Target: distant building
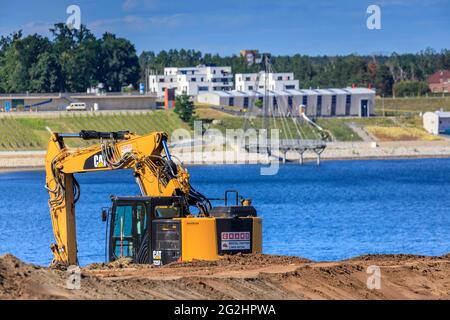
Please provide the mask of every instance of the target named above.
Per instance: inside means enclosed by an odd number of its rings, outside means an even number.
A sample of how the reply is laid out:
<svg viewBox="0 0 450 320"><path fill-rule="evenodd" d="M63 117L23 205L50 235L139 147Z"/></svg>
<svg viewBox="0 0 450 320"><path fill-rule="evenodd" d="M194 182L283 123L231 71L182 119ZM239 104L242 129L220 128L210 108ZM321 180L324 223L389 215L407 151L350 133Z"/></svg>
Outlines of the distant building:
<svg viewBox="0 0 450 320"><path fill-rule="evenodd" d="M434 135L438 135L442 133L450 133L450 112L435 111L437 112L426 112L423 116L423 125L425 130Z"/></svg>
<svg viewBox="0 0 450 320"><path fill-rule="evenodd" d="M256 56L259 55L259 50L257 50L251 49L253 50L243 49L245 50L240 50L240 56L243 57L247 57L248 55L252 55Z"/></svg>
<svg viewBox="0 0 450 320"><path fill-rule="evenodd" d="M163 75L150 75L148 78L149 83L148 85L150 92L154 93L159 97L163 97L166 88L170 89L175 88L176 95L185 94L195 96L202 92L217 91L228 91L233 89L233 79L231 67L222 67L201 65L196 67L180 68L173 67L165 68Z"/></svg>
<svg viewBox="0 0 450 320"><path fill-rule="evenodd" d="M428 84L431 92L436 93L446 93L450 92L450 71L446 70L441 70L428 77Z"/></svg>
<svg viewBox="0 0 450 320"><path fill-rule="evenodd" d="M264 90L266 85L268 90L292 90L290 89L299 90L299 81L294 79L294 73L264 73L259 73L235 74L235 89L241 91ZM267 75L267 81L265 80Z"/></svg>
<svg viewBox="0 0 450 320"><path fill-rule="evenodd" d="M247 63L250 65L256 63L259 58L259 51L257 50L241 50L240 52L240 56L246 59Z"/></svg>
<svg viewBox="0 0 450 320"><path fill-rule="evenodd" d="M335 117L339 116L358 117L368 117L375 114L375 91L371 89L361 88L346 88L344 89L330 89L302 90L293 89L281 90L268 90L267 95L268 99L267 104L270 115L279 116L298 116L300 111L300 106L304 105L306 115L313 117ZM215 92L202 93L197 96L197 101L201 103L226 107L232 106L247 109L257 114L261 114L264 110L257 105L264 106L266 102L264 101L266 94L265 90L260 89L256 90L237 90L226 92ZM257 103L258 99L262 102Z"/></svg>

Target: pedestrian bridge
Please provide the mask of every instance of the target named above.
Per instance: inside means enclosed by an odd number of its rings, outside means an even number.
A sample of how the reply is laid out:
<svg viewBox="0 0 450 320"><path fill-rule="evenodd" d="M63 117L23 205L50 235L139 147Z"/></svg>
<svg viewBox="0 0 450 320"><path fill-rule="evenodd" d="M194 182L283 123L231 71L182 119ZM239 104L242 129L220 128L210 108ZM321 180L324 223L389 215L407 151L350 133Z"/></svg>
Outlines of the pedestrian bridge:
<svg viewBox="0 0 450 320"><path fill-rule="evenodd" d="M262 146L258 144L254 143L247 143L246 148L247 152L267 153L270 155L275 155L276 152L284 164L286 161L287 152L291 151L299 153L300 157L299 160L300 164L304 164L304 153L308 151L315 153L317 158L317 164L320 165L320 157L326 147L326 143L321 140L288 139L283 139L276 141L268 141L266 145Z"/></svg>

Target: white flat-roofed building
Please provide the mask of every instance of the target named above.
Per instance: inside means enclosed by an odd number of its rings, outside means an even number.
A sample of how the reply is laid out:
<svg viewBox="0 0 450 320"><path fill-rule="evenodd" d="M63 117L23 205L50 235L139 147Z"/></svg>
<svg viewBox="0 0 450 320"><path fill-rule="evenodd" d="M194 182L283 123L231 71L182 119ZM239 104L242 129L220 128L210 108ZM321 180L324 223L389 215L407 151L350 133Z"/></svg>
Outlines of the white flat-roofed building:
<svg viewBox="0 0 450 320"><path fill-rule="evenodd" d="M347 104L350 111L350 116L368 117L375 114L375 97L376 93L375 90L366 88L347 88L343 90L348 91L347 98Z"/></svg>
<svg viewBox="0 0 450 320"><path fill-rule="evenodd" d="M450 134L450 112L435 111L437 112L426 112L423 116L423 125L425 130L434 135L445 134Z"/></svg>
<svg viewBox="0 0 450 320"><path fill-rule="evenodd" d="M149 83L148 82L148 87L150 92L157 95L159 97L163 97L165 89L173 89L173 88L177 89L178 87L178 81L176 75L171 76L163 75L150 75L148 79Z"/></svg>
<svg viewBox="0 0 450 320"><path fill-rule="evenodd" d="M330 89L299 90L303 94L302 103L306 109L307 116L328 117L342 116L363 117L368 117L375 114L375 91L371 89L361 88L347 88L341 89L334 88Z"/></svg>
<svg viewBox="0 0 450 320"><path fill-rule="evenodd" d="M299 81L294 79L294 73L262 73L255 73L235 74L235 86L236 90L243 91L259 90L260 89L264 90L266 85L268 90L280 90L299 89ZM265 80L267 75L267 81Z"/></svg>
<svg viewBox="0 0 450 320"><path fill-rule="evenodd" d="M206 93L202 93L197 96L197 102L219 106L232 106L251 109L254 113L261 113L263 108L257 106L256 101L261 100L259 105L264 106L267 102L269 115L274 115L276 116L285 115L299 116L300 106L304 106L306 115L310 117L368 117L375 114L375 91L370 89L360 88L345 88L343 89L304 89L298 90L294 89L282 90L266 90L261 89L244 91L245 90L235 90L224 93L216 91ZM268 101L263 101L267 95Z"/></svg>
<svg viewBox="0 0 450 320"><path fill-rule="evenodd" d="M200 103L208 104L218 106L229 106L233 101L230 97L234 97L230 92L222 91L210 91L212 92L207 92L199 94L197 97L197 101ZM232 106L235 104L230 105Z"/></svg>
<svg viewBox="0 0 450 320"><path fill-rule="evenodd" d="M231 67L222 67L201 65L197 67L192 67L180 68L174 67L164 68L164 75L150 75L148 85L150 92L155 93L158 97L162 97L166 88L175 88L176 94L185 94L195 96L201 93L212 91L229 91L233 89L233 77Z"/></svg>

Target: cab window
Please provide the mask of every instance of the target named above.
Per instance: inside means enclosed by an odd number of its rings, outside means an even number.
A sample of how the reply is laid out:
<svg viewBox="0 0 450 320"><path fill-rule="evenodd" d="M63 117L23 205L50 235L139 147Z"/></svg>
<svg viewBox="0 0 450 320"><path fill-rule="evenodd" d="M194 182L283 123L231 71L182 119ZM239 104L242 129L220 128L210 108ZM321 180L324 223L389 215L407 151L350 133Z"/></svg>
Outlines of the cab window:
<svg viewBox="0 0 450 320"><path fill-rule="evenodd" d="M157 206L155 209L155 217L158 218L166 219L173 218L181 217L181 209L180 207L168 206Z"/></svg>
<svg viewBox="0 0 450 320"><path fill-rule="evenodd" d="M133 232L132 228L133 212L133 205L121 205L116 207L114 219L113 234L113 239L114 253L116 257L133 257Z"/></svg>
<svg viewBox="0 0 450 320"><path fill-rule="evenodd" d="M146 208L142 205L137 205L136 208L136 232L138 239L139 243L141 243L143 237L146 231L147 227L147 217L145 209Z"/></svg>

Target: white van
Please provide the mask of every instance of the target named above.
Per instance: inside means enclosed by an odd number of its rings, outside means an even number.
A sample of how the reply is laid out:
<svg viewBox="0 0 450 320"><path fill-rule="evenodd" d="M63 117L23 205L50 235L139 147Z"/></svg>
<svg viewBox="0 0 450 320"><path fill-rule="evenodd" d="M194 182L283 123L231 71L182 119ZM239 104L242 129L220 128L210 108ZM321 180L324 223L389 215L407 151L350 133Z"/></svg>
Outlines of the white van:
<svg viewBox="0 0 450 320"><path fill-rule="evenodd" d="M77 102L75 103L71 103L66 107L66 111L86 111L87 109L86 107L86 103L82 102Z"/></svg>

